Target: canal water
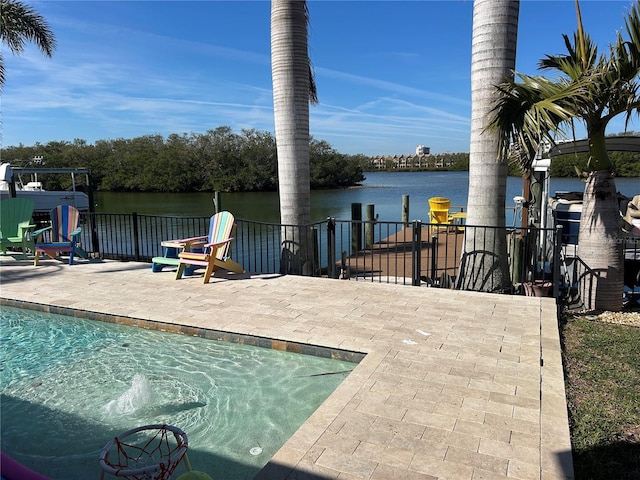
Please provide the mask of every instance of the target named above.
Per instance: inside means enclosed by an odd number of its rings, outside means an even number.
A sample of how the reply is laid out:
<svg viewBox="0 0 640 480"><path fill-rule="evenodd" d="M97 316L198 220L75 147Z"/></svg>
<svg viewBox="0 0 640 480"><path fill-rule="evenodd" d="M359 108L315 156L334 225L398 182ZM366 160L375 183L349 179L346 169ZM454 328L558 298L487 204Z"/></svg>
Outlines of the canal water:
<svg viewBox="0 0 640 480"><path fill-rule="evenodd" d="M449 197L452 206L466 206L468 193L468 172L367 172L362 186L345 189L311 191L312 222L322 221L329 217L346 220L351 218L351 203L373 204L379 221L402 221L402 195L409 195L409 220L428 221L428 198L436 196ZM98 213L127 213L136 212L142 214L172 216L211 216L214 212L213 193L137 193L99 192L95 195ZM239 219L273 223L279 223L278 195L274 192L260 193L221 193L221 208L232 212ZM578 178L551 178L551 191L583 191L584 185ZM640 194L640 178L620 178L615 180L618 191L629 197ZM509 177L507 184L507 207L514 207L513 197L522 195L522 177Z"/></svg>

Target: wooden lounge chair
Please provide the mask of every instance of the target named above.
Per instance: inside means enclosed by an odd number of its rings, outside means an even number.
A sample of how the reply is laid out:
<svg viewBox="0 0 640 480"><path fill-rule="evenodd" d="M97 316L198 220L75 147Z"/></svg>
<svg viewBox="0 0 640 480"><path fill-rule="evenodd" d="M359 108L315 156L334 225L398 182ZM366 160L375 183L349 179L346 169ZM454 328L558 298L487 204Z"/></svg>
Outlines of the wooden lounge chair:
<svg viewBox="0 0 640 480"><path fill-rule="evenodd" d="M42 234L47 234L49 242L35 243L35 255L34 266L38 266L39 262L39 256L43 253L55 260L60 253L69 253L69 265L73 265L74 254L77 253L84 257L84 253L80 248L78 240L82 229L79 225L79 211L74 207L70 205L59 205L50 211L51 226L32 232L36 237Z"/></svg>
<svg viewBox="0 0 640 480"><path fill-rule="evenodd" d="M179 254L179 262L176 279L180 279L188 266L193 266L206 267L203 282L208 283L213 272L219 268L222 268L237 273L242 273L244 270L242 266L232 260L228 255L230 244L233 239L231 235L234 224L234 217L229 211L223 211L211 216L209 234L207 237L198 237L182 240L183 243L206 242L202 246L203 252L184 251Z"/></svg>
<svg viewBox="0 0 640 480"><path fill-rule="evenodd" d="M21 248L22 258L26 258L26 252L29 251L33 252L35 248L33 230L36 225L32 223L32 218L34 207L34 202L29 199L17 197L4 199L0 203L0 249L5 255L8 247Z"/></svg>

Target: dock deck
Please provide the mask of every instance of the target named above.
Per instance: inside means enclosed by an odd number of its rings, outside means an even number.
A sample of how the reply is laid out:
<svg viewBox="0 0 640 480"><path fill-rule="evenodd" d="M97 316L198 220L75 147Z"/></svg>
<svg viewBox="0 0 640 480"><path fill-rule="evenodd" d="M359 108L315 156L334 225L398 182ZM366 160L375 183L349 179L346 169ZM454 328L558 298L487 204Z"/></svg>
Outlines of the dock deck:
<svg viewBox="0 0 640 480"><path fill-rule="evenodd" d="M352 276L383 277L398 277L411 278L413 266L413 245L414 233L412 227L406 227L398 232L384 238L370 247L359 250L354 254L346 257L343 264L339 261L339 267L346 269L345 275ZM450 276L456 275L463 246L464 230L460 228L435 227L427 225L422 227L420 234L420 275L424 280L440 278L444 273ZM435 265L433 262L435 252Z"/></svg>

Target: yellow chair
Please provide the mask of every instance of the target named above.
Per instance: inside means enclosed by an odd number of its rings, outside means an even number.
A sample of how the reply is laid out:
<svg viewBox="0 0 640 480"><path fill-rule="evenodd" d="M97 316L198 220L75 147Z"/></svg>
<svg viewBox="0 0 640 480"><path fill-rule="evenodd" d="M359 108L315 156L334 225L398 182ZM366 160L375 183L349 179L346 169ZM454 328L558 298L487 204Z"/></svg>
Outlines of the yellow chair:
<svg viewBox="0 0 640 480"><path fill-rule="evenodd" d="M443 197L433 197L429 199L429 223L448 225L453 224L453 217L449 214L450 204L450 199Z"/></svg>

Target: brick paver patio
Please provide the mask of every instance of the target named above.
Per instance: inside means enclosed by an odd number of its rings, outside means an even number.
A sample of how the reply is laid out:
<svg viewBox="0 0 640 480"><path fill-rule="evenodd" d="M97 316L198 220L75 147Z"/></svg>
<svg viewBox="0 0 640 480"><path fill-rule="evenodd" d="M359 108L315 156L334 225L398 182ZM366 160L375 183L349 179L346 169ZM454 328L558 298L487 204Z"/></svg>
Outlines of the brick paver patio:
<svg viewBox="0 0 640 480"><path fill-rule="evenodd" d="M364 353L363 361L268 463L257 479L422 479L499 479L573 479L571 451L556 310L554 299L511 296L340 280L288 276L214 275L210 284L204 285L198 277L175 281L173 271L152 273L149 264L80 260L73 266L47 259L37 268L32 263L3 256L0 265L0 296L5 304L31 302L85 311L268 338L274 348L293 348L301 344Z"/></svg>

